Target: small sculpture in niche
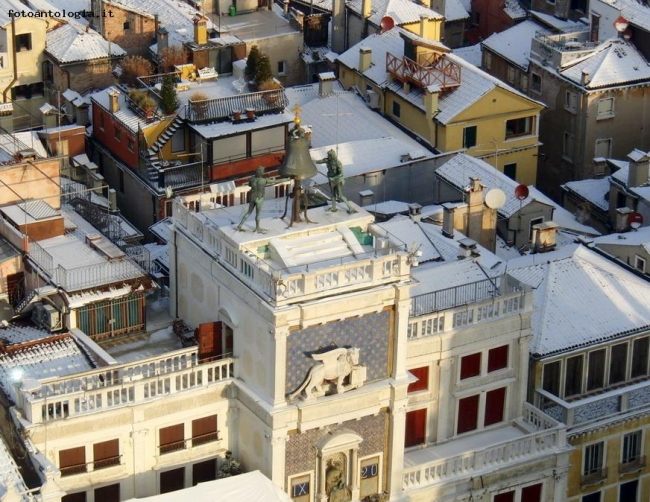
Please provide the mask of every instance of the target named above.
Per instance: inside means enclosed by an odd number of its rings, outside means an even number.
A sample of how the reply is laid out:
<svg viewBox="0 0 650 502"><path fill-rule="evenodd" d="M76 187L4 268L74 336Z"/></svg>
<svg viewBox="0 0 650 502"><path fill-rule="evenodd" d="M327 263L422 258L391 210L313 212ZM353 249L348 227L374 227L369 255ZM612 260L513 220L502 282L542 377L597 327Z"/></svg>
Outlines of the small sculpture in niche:
<svg viewBox="0 0 650 502"><path fill-rule="evenodd" d="M362 386L366 378L366 367L359 364L360 348L335 348L327 352L310 355L316 362L310 369L302 384L292 393L287 397L292 401L304 391L306 399L321 397L329 393L342 393Z"/></svg>
<svg viewBox="0 0 650 502"><path fill-rule="evenodd" d="M347 502L352 500L352 493L346 482L343 467L340 461L335 461L329 460L326 471L325 490L328 497L328 502Z"/></svg>

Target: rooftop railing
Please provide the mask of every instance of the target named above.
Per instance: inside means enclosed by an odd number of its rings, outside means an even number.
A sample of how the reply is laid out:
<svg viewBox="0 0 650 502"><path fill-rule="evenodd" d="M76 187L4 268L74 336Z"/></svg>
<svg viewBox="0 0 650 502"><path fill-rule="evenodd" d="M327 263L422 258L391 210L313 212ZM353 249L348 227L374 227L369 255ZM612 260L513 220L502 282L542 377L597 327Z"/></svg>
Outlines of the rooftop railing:
<svg viewBox="0 0 650 502"><path fill-rule="evenodd" d="M254 110L256 114L279 113L285 109L288 105L288 101L283 88L257 92L203 100L194 100L190 99L185 107L184 115L187 120L192 123L202 123L227 119L233 117L233 112L238 111L243 112L248 109Z"/></svg>
<svg viewBox="0 0 650 502"><path fill-rule="evenodd" d="M38 390L22 390L19 404L25 419L34 424L63 419L88 413L142 403L161 395L171 395L197 388L227 382L232 378L234 359L226 358L199 362L197 347L190 347L172 353L127 364L105 367L66 377L45 379L39 381L41 385Z"/></svg>

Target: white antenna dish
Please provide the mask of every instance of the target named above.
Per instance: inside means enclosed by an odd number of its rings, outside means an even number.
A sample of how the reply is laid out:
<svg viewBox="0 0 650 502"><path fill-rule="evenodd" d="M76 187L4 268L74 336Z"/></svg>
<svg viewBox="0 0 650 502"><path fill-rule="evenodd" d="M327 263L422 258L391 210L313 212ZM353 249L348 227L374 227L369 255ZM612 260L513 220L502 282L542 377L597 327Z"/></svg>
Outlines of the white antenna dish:
<svg viewBox="0 0 650 502"><path fill-rule="evenodd" d="M505 204L506 200L506 196L504 192L497 188L495 188L488 191L485 197L485 202L486 206L492 209L499 209Z"/></svg>

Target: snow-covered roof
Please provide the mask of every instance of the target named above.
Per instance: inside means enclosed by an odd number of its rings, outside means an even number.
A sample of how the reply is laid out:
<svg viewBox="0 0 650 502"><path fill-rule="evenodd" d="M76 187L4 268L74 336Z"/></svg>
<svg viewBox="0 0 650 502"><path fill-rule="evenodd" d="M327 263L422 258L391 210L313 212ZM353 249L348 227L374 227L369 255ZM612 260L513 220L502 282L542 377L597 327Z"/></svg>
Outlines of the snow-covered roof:
<svg viewBox="0 0 650 502"><path fill-rule="evenodd" d="M531 42L535 35L535 33L541 29L540 25L531 20L527 20L513 26L502 32L493 34L483 41L482 45L488 49L513 63L526 71L529 63L528 59L530 54Z"/></svg>
<svg viewBox="0 0 650 502"><path fill-rule="evenodd" d="M461 0L446 0L444 4L445 6L444 17L446 22L460 21L461 20L469 19L470 16L463 3Z"/></svg>
<svg viewBox="0 0 650 502"><path fill-rule="evenodd" d="M300 32L298 29L291 25L289 21L283 17L281 9L276 10L275 5L273 10L262 9L257 11L231 17L227 16L222 16L219 27L219 31L223 35L234 37L239 41L248 41L274 37L281 35L295 34Z"/></svg>
<svg viewBox="0 0 650 502"><path fill-rule="evenodd" d="M392 17L396 26L412 23L419 22L421 16L425 16L431 19L443 19L442 15L426 7L411 0L372 0L369 21L376 26L380 26L381 20L386 16ZM345 5L356 13L361 14L363 0L352 0Z"/></svg>
<svg viewBox="0 0 650 502"><path fill-rule="evenodd" d="M50 340L51 333L32 328L11 326L2 330L1 335L13 345L41 340L41 343L27 345L23 348L16 347L13 351L0 353L0 385L15 403L16 397L16 387L13 383L19 378L42 379L57 376L59 377L92 369L94 366L86 355L79 348L72 337L66 337Z"/></svg>
<svg viewBox="0 0 650 502"><path fill-rule="evenodd" d="M393 200L390 200L372 204L362 207L370 213L377 215L378 214L387 216L392 215L403 213L408 213L409 209L409 203L401 201Z"/></svg>
<svg viewBox="0 0 650 502"><path fill-rule="evenodd" d="M386 53L389 52L397 56L403 55L404 49L404 42L400 36L400 31L397 27L380 35L376 34L371 35L338 56L337 60L349 68L359 71L360 56L360 48L369 48L372 52L372 65L362 74L368 79L378 85L382 86L387 82L386 61Z"/></svg>
<svg viewBox="0 0 650 502"><path fill-rule="evenodd" d="M538 20L545 25L557 31L572 31L583 28L585 26L582 23L574 21L568 20L563 20L551 15L544 13L536 11L530 10L529 13L532 17Z"/></svg>
<svg viewBox="0 0 650 502"><path fill-rule="evenodd" d="M48 53L60 63L68 63L86 61L111 57L127 55L126 53L120 46L115 43L110 43L95 31L72 22L67 24L60 26L48 32L46 36L46 52Z"/></svg>
<svg viewBox="0 0 650 502"><path fill-rule="evenodd" d="M156 125L158 121L147 123L145 119L131 110L127 104L125 91L113 86L107 88L94 93L90 96L93 106L98 105L109 112L110 100L109 93L116 91L119 92L118 100L119 104L119 110L112 115L132 131L136 132L140 128L144 129Z"/></svg>
<svg viewBox="0 0 650 502"><path fill-rule="evenodd" d="M43 158L47 158L48 154L46 149L43 143L39 137L39 133L36 131L23 131L21 132L16 132L12 133L19 141L28 147L36 151L39 157Z"/></svg>
<svg viewBox="0 0 650 502"><path fill-rule="evenodd" d="M31 494L12 455L5 444L5 440L3 436L0 440L0 486L3 492L6 496L7 500L16 500L22 502L28 502L33 499ZM19 497L14 499L11 494L16 493L21 494Z"/></svg>
<svg viewBox="0 0 650 502"><path fill-rule="evenodd" d="M504 12L513 20L525 19L527 15L526 11L519 2L518 0L505 0L504 8Z"/></svg>
<svg viewBox="0 0 650 502"><path fill-rule="evenodd" d="M480 67L482 63L482 55L481 44L479 43L474 45L460 48L453 49L453 53L467 62L477 67Z"/></svg>
<svg viewBox="0 0 650 502"><path fill-rule="evenodd" d="M590 54L569 62L567 66L558 70L562 76L580 85L585 72L591 77L585 89L593 89L617 85L630 84L650 80L650 66L644 57L633 44L623 39L616 38L604 42Z"/></svg>
<svg viewBox="0 0 650 502"><path fill-rule="evenodd" d="M613 339L635 330L650 326L650 283L581 244L563 247L548 253L530 255L510 260L508 264L508 273L534 289L533 340L530 352L543 356L573 350Z"/></svg>
<svg viewBox="0 0 650 502"><path fill-rule="evenodd" d="M12 18L8 15L11 10L19 12L23 11L27 12L31 12L33 11L19 0L3 0L2 8L0 8L0 26L4 26L10 23ZM19 20L19 17L15 18Z"/></svg>
<svg viewBox="0 0 650 502"><path fill-rule="evenodd" d="M650 8L644 2L635 0L599 0L604 3L618 9L623 17L631 24L640 27L647 31L650 31Z"/></svg>
<svg viewBox="0 0 650 502"><path fill-rule="evenodd" d="M436 170L435 175L462 191L470 184L470 178L478 178L485 187L484 192L496 188L502 190L506 196L505 204L498 210L499 215L506 218L510 218L523 207L535 201L553 207L553 221L563 228L590 235L600 235L597 231L591 227L579 223L573 215L553 201L534 187L529 186L529 194L526 199L520 200L515 196L515 190L518 185L516 181L509 178L484 161L459 152Z"/></svg>
<svg viewBox="0 0 650 502"><path fill-rule="evenodd" d="M84 11L88 12L91 11L91 0L26 0L26 4L35 10L44 12L49 11L62 13L61 15L54 20L60 20L66 22L76 22L80 24L88 24L88 21L82 17L79 19L70 18L63 14L63 10L67 13L73 13Z"/></svg>
<svg viewBox="0 0 650 502"><path fill-rule="evenodd" d="M235 123L228 121L204 124L192 124L190 127L205 138L213 138L240 133L246 131L260 129L266 127L270 127L282 124L287 124L294 120L294 115L285 109L282 113L276 114L268 114L259 116L253 121L242 121Z"/></svg>
<svg viewBox="0 0 650 502"><path fill-rule="evenodd" d="M608 163L619 169L612 173L610 177L626 187L628 182L629 176L629 163L628 161L613 159L607 159Z"/></svg>
<svg viewBox="0 0 650 502"><path fill-rule="evenodd" d="M641 227L637 230L623 233L614 233L594 238L593 241L596 245L603 244L625 245L650 247L650 227Z"/></svg>
<svg viewBox="0 0 650 502"><path fill-rule="evenodd" d="M562 187L575 193L590 203L602 210L608 210L609 206L609 202L605 199L605 195L609 193L610 185L608 178L601 178L599 179L591 179L567 182Z"/></svg>
<svg viewBox="0 0 650 502"><path fill-rule="evenodd" d="M406 140L390 136L388 137L334 144L310 150L312 158L317 160L326 158L328 150L333 149L338 151L338 158L343 165L343 170L346 177L358 176L368 173L400 166L412 160L422 160L432 158L433 154L411 139ZM327 168L321 167L319 173L312 179L318 184L327 184L328 180L325 174Z"/></svg>
<svg viewBox="0 0 650 502"><path fill-rule="evenodd" d="M34 133L30 131L15 133L6 133L0 134L0 160L5 161L12 160L14 155L18 152L29 148L33 148L39 156L44 158L48 157L47 152L38 138Z"/></svg>

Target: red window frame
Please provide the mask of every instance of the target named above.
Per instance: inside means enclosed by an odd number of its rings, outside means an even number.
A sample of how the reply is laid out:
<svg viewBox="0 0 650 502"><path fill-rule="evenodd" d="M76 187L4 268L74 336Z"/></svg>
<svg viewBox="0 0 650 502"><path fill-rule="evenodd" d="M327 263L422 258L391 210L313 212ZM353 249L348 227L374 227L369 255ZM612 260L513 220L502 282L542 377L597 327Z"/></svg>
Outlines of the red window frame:
<svg viewBox="0 0 650 502"><path fill-rule="evenodd" d="M411 374L417 378L418 380L409 384L407 391L408 393L426 390L428 389L429 371L428 365L423 367L415 368L408 370Z"/></svg>
<svg viewBox="0 0 650 502"><path fill-rule="evenodd" d="M426 432L427 412L426 408L406 412L405 447L409 447L424 444L426 440Z"/></svg>
<svg viewBox="0 0 650 502"><path fill-rule="evenodd" d="M481 375L481 353L479 352L474 354L473 354L462 357L461 360L460 379L462 380L473 377Z"/></svg>
<svg viewBox="0 0 650 502"><path fill-rule="evenodd" d="M457 430L457 434L459 434L471 431L476 430L478 426L478 413L479 409L480 395L476 394L459 400L458 409Z"/></svg>
<svg viewBox="0 0 650 502"><path fill-rule="evenodd" d="M506 391L506 387L495 389L487 392L486 395L485 409L484 426L487 426L501 422L504 420L504 414Z"/></svg>
<svg viewBox="0 0 650 502"><path fill-rule="evenodd" d="M508 344L488 350L488 373L500 370L508 367L509 348Z"/></svg>

